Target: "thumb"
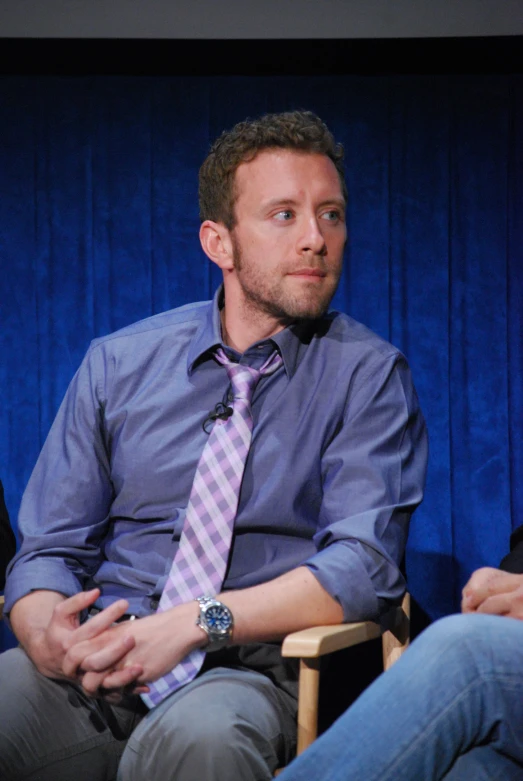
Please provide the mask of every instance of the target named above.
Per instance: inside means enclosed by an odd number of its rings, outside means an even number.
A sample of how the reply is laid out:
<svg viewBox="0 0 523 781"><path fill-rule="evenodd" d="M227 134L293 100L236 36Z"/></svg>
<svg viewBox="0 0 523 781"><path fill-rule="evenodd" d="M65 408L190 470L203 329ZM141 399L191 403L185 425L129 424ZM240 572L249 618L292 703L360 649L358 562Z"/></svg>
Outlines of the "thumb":
<svg viewBox="0 0 523 781"><path fill-rule="evenodd" d="M66 624L69 625L72 623L76 625L79 623L79 613L93 604L97 600L100 595L100 590L97 588L84 592L80 592L68 598L61 602L55 607L54 614L55 619L62 625Z"/></svg>

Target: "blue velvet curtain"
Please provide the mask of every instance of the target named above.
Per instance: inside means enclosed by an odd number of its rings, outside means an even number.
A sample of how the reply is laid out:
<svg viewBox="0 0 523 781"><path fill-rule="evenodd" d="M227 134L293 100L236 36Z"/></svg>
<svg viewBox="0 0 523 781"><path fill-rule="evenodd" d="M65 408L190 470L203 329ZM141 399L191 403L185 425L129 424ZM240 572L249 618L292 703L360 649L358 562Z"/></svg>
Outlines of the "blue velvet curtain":
<svg viewBox="0 0 523 781"><path fill-rule="evenodd" d="M431 447L426 499L413 518L406 564L410 591L423 612L431 619L458 609L460 589L474 567L497 564L507 550L511 529L523 522L523 447L522 313L523 305L523 79L520 75L470 76L327 76L265 77L51 77L11 76L0 79L0 389L0 474L15 527L20 498L62 396L91 339L156 312L211 296L220 280L198 244L197 171L211 140L224 128L249 115L300 107L318 111L345 146L350 200L348 211L349 241L344 275L333 303L399 346L408 357L429 428Z"/></svg>

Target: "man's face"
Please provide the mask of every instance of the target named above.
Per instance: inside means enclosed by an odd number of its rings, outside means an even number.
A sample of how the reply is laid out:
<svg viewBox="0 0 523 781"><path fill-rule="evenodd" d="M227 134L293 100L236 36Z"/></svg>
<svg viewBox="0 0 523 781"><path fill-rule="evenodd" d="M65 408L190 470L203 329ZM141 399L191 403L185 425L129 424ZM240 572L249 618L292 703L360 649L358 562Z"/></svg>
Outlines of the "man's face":
<svg viewBox="0 0 523 781"><path fill-rule="evenodd" d="M331 160L323 155L281 150L268 150L260 153L251 161L240 165L236 173L237 200L235 206L236 225L231 232L234 252L234 270L239 298L238 304L256 313L264 313L284 324L297 318L316 318L326 311L337 287L341 272L344 246L346 241L345 204L337 171Z"/></svg>

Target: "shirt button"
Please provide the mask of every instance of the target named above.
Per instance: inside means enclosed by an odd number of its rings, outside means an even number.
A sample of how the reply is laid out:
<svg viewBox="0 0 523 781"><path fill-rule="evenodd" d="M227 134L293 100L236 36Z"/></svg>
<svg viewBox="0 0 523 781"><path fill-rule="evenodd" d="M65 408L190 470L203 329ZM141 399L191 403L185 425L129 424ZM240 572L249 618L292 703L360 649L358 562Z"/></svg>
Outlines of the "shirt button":
<svg viewBox="0 0 523 781"><path fill-rule="evenodd" d="M152 610L156 611L159 605L159 599L155 598L151 598L150 601L150 605Z"/></svg>

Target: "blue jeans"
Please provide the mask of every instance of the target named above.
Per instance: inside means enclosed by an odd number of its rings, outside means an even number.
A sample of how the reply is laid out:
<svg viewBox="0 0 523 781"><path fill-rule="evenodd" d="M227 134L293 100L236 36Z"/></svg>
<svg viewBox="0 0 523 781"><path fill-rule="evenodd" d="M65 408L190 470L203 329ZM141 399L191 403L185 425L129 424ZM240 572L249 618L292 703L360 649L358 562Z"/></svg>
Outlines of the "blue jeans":
<svg viewBox="0 0 523 781"><path fill-rule="evenodd" d="M523 621L496 616L471 614L446 617L436 622L423 632L395 665L386 673L380 676L332 726L279 776L279 781L428 781L444 778L448 781L523 780Z"/></svg>

